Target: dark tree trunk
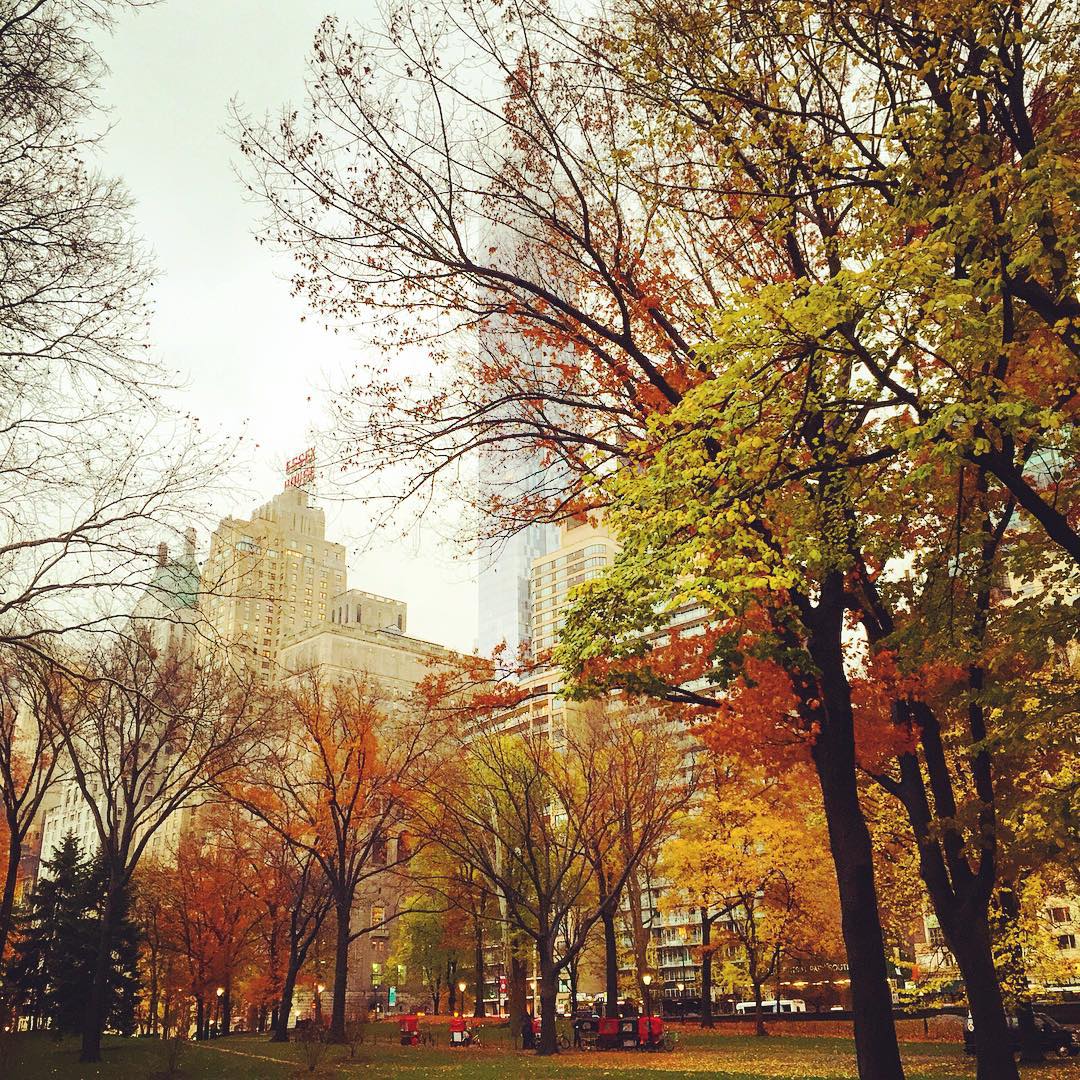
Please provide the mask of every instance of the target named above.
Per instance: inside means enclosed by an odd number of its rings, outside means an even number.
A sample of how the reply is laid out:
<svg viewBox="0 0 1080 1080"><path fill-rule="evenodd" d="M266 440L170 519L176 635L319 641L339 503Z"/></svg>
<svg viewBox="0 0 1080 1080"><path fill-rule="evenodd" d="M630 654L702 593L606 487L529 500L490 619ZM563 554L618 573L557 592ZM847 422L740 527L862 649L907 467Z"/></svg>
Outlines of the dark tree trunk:
<svg viewBox="0 0 1080 1080"><path fill-rule="evenodd" d="M811 636L809 648L819 672L818 682L822 699L823 719L812 753L821 789L839 894L842 929L851 981L856 1054L860 1080L900 1080L904 1077L892 1012L892 997L887 975L884 942L875 887L870 833L859 803L854 746L854 727L849 688L844 671L841 641L843 607L836 597L834 610L819 612L820 623Z"/></svg>
<svg viewBox="0 0 1080 1080"><path fill-rule="evenodd" d="M510 959L509 995L508 1008L511 1030L516 1038L521 1026L521 1018L525 1011L526 987L526 969L524 960L519 956L512 953Z"/></svg>
<svg viewBox="0 0 1080 1080"><path fill-rule="evenodd" d="M619 1016L618 1005L618 949L615 919L615 912L606 906L601 913L601 922L603 927L605 955L605 1016L614 1017Z"/></svg>
<svg viewBox="0 0 1080 1080"><path fill-rule="evenodd" d="M222 997L222 1013L220 1029L220 1034L225 1035L229 1035L231 1028L231 977L226 979L225 991Z"/></svg>
<svg viewBox="0 0 1080 1080"><path fill-rule="evenodd" d="M553 942L542 940L539 944L540 980L540 1007L541 1027L538 1054L542 1056L548 1056L558 1053L556 1025L556 1009L558 989L558 971L555 964Z"/></svg>
<svg viewBox="0 0 1080 1080"><path fill-rule="evenodd" d="M2 896L0 896L0 959L4 956L6 946L10 931L14 906L14 898L22 846L15 830L11 829L9 834L8 853L8 863L6 871Z"/></svg>
<svg viewBox="0 0 1080 1080"><path fill-rule="evenodd" d="M291 1016L297 970L291 963L284 980L280 1001L275 1011L272 1037L271 1042L287 1042L289 1038L288 1031L289 1020Z"/></svg>
<svg viewBox="0 0 1080 1080"><path fill-rule="evenodd" d="M976 1036L977 1080L1017 1080L1018 1070L1013 1056L1011 1036L1007 1024L1003 1001L994 965L988 920L971 912L948 928L947 940L954 954L965 984Z"/></svg>
<svg viewBox="0 0 1080 1080"><path fill-rule="evenodd" d="M702 961L701 978L701 1012L700 1027L705 1028L714 1028L714 1023L712 1008L712 966L711 929L713 917L709 916L707 907L701 907L701 916Z"/></svg>
<svg viewBox="0 0 1080 1080"><path fill-rule="evenodd" d="M346 1039L345 1024L346 1002L351 916L351 897L339 899L336 905L337 926L335 943L334 974L331 1021L328 1033L328 1041L332 1043L344 1043Z"/></svg>
<svg viewBox="0 0 1080 1080"><path fill-rule="evenodd" d="M485 1012L484 996L485 986L484 976L485 972L483 935L483 925L480 918L475 918L474 923L474 941L475 951L474 964L475 968L474 1017L485 1017Z"/></svg>
<svg viewBox="0 0 1080 1080"><path fill-rule="evenodd" d="M94 1063L101 1060L101 1037L105 1021L105 1009L115 923L122 886L111 873L103 904L99 931L84 1017L80 1061L86 1063Z"/></svg>
<svg viewBox="0 0 1080 1080"><path fill-rule="evenodd" d="M928 707L915 703L926 767L925 774L914 753L900 755L900 795L918 845L920 872L946 940L956 959L964 982L976 1030L977 1080L1018 1080L1018 1073L1011 1049L1011 1039L993 956L988 906L994 877L993 826L990 820L982 832L984 848L977 874L968 865L964 839L954 826L957 810L948 764L936 718ZM924 774L934 795L934 811L932 815ZM992 800L992 792L983 790Z"/></svg>
<svg viewBox="0 0 1080 1080"><path fill-rule="evenodd" d="M762 1008L762 990L760 981L753 981L753 989L755 1005L755 1035L759 1037L764 1037L769 1034L765 1026Z"/></svg>
<svg viewBox="0 0 1080 1080"><path fill-rule="evenodd" d="M196 1040L204 1040L206 1037L205 1024L205 1006L203 997L200 995L196 995L196 1020L195 1024L196 1030Z"/></svg>
<svg viewBox="0 0 1080 1080"><path fill-rule="evenodd" d="M156 1037L158 1033L158 1009L159 1005L158 978L158 952L156 946L150 949L149 959L150 981L147 1010L148 1018L148 1034L152 1037Z"/></svg>

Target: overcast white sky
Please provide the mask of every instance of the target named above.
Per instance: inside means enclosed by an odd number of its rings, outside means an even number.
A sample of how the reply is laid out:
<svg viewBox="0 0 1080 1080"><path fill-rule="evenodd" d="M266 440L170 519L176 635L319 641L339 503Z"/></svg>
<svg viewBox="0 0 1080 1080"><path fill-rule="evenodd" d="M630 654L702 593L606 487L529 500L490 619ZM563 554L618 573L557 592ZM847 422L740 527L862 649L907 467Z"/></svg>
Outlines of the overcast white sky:
<svg viewBox="0 0 1080 1080"><path fill-rule="evenodd" d="M283 460L310 444L309 430L323 415L318 396L324 386L361 356L362 344L301 322L303 304L291 298L284 278L290 268L286 259L256 245L251 233L257 209L245 202L233 169L237 154L226 133L228 101L235 97L256 116L301 99L305 59L318 21L330 12L366 23L378 18L371 0L164 0L156 7L126 15L101 49L111 70L102 95L114 125L103 147L102 167L124 179L134 199L137 224L159 267L153 336L162 361L185 372L189 387L185 404L212 430L243 431L252 444L247 461L237 462L234 493L225 499L220 511L244 516L281 488ZM474 566L428 528L405 536L392 528L372 536L371 514L360 501L343 506L326 503L329 536L349 545L349 585L407 601L411 634L470 651L476 638Z"/></svg>

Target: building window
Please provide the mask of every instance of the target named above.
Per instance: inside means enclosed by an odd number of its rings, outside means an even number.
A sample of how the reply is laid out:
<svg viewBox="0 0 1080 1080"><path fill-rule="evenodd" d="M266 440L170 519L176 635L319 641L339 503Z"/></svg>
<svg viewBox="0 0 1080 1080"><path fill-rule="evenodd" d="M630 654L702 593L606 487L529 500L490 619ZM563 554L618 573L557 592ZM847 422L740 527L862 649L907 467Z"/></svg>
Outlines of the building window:
<svg viewBox="0 0 1080 1080"><path fill-rule="evenodd" d="M1069 907L1053 907L1049 909L1050 921L1055 924L1067 922L1071 921L1071 912Z"/></svg>
<svg viewBox="0 0 1080 1080"><path fill-rule="evenodd" d="M357 604L356 609L356 616L355 621L359 624L361 621L361 606Z"/></svg>
<svg viewBox="0 0 1080 1080"><path fill-rule="evenodd" d="M1060 950L1074 950L1077 946L1076 936L1073 934L1064 934L1057 937L1057 948Z"/></svg>
<svg viewBox="0 0 1080 1080"><path fill-rule="evenodd" d="M946 944L944 932L940 927L930 927L929 932L930 944L935 947L945 947Z"/></svg>
<svg viewBox="0 0 1080 1080"><path fill-rule="evenodd" d="M379 927L385 921L386 915L385 905L373 905L371 911L371 928Z"/></svg>

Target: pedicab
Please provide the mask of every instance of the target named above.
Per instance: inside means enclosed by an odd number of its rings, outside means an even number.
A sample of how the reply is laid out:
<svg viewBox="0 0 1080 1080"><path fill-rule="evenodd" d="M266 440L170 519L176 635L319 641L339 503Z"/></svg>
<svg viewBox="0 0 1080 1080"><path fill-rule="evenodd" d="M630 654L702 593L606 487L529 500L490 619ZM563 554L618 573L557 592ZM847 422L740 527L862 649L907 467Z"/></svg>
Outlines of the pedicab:
<svg viewBox="0 0 1080 1080"><path fill-rule="evenodd" d="M479 1033L475 1033L468 1028L464 1017L455 1014L450 1020L449 1039L450 1047L463 1047L473 1045L480 1046L480 1041Z"/></svg>
<svg viewBox="0 0 1080 1080"><path fill-rule="evenodd" d="M598 1028L595 1044L598 1049L674 1050L675 1044L675 1035L665 1032L663 1019L659 1017L632 1016L628 1017L600 1017L597 1022Z"/></svg>
<svg viewBox="0 0 1080 1080"><path fill-rule="evenodd" d="M403 1046L414 1046L420 1044L419 1016L415 1014L408 1014L399 1017L400 1043Z"/></svg>

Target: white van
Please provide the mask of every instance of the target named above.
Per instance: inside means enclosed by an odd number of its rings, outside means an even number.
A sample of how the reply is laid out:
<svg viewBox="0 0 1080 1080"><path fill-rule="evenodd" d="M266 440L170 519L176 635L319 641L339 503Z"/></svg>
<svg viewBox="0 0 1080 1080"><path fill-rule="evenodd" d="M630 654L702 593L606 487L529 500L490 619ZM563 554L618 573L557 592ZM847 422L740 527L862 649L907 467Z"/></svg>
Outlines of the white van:
<svg viewBox="0 0 1080 1080"><path fill-rule="evenodd" d="M771 999L761 1001L761 1012L774 1014L781 1013L806 1013L806 1002L801 999ZM756 1010L756 1005L754 1001L743 1001L736 1004L735 1008L737 1014L754 1014Z"/></svg>

